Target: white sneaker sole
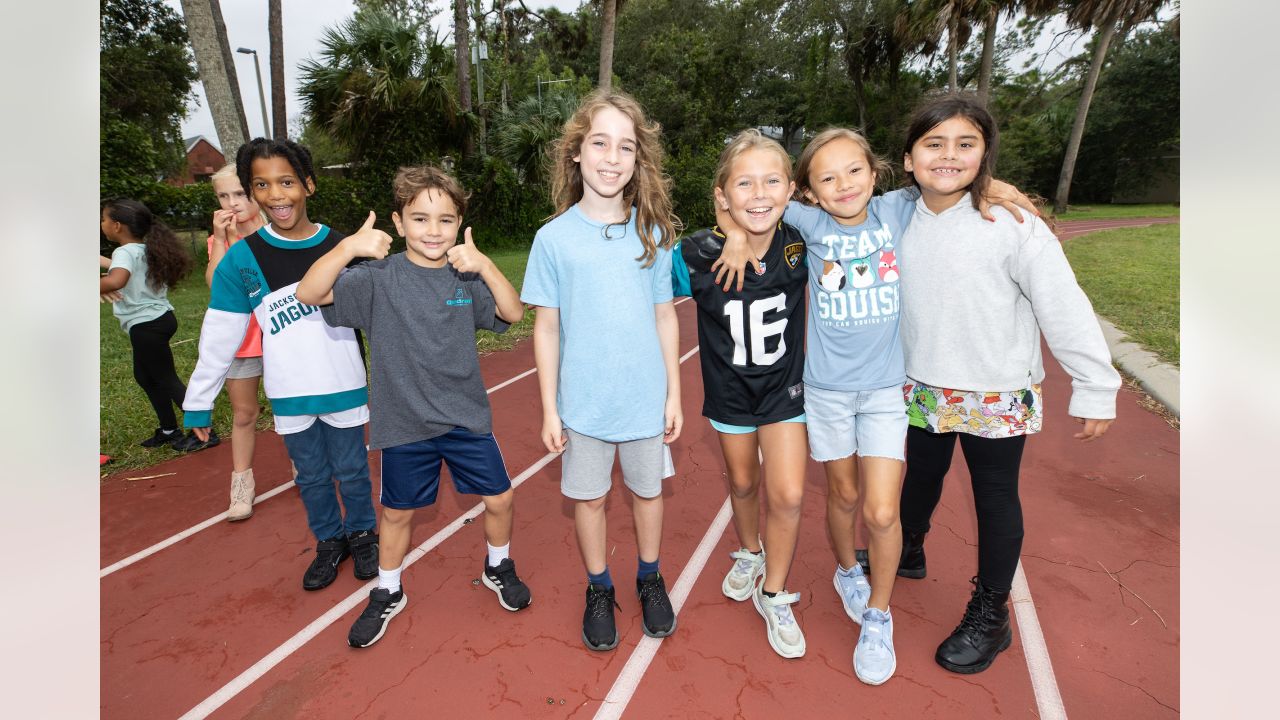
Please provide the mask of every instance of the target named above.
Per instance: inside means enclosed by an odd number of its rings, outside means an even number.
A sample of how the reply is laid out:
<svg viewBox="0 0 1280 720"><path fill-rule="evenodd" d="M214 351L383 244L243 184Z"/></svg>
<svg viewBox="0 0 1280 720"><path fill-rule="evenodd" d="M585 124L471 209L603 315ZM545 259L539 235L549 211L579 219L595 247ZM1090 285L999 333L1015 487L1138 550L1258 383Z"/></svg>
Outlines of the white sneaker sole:
<svg viewBox="0 0 1280 720"><path fill-rule="evenodd" d="M806 651L806 645L802 632L799 647L785 647L781 639L776 637L768 615L760 602L758 593L753 592L751 595L752 603L764 621L767 639L772 649L781 657L792 659L804 656Z"/></svg>
<svg viewBox="0 0 1280 720"><path fill-rule="evenodd" d="M857 625L861 626L861 614L856 612L846 601L843 593L840 588L839 581L837 577L833 574L833 585L836 592L846 613Z"/></svg>
<svg viewBox="0 0 1280 720"><path fill-rule="evenodd" d="M482 573L481 580L483 584L497 595L500 605L505 609L512 612L517 612L524 608L518 607L513 607L507 604L503 598L501 590L495 583L491 581L486 573ZM532 597L529 602L525 607L529 607L532 603Z"/></svg>
<svg viewBox="0 0 1280 720"><path fill-rule="evenodd" d="M378 642L385 633L390 621L404 609L407 604L408 594L403 594L401 600L391 612L383 621L379 632L367 643L363 645L348 645L355 648L367 648Z"/></svg>

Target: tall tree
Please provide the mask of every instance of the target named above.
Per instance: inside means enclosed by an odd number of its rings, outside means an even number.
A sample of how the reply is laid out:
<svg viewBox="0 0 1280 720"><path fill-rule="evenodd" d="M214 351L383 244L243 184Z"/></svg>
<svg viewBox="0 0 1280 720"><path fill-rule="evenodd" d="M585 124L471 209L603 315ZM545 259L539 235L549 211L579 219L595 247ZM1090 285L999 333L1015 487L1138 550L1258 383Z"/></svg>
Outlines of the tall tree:
<svg viewBox="0 0 1280 720"><path fill-rule="evenodd" d="M983 43L978 80L978 88L977 92L980 102L985 106L989 103L992 71L994 63L995 45L1000 14L1012 14L1020 10L1031 16L1043 16L1055 13L1060 4L1058 0L977 0L974 12L983 22Z"/></svg>
<svg viewBox="0 0 1280 720"><path fill-rule="evenodd" d="M282 0L268 0L268 17L272 119L271 135L277 139L283 139L288 137L287 125L284 68L282 13Z"/></svg>
<svg viewBox="0 0 1280 720"><path fill-rule="evenodd" d="M199 74L223 154L231 154L248 139L249 132L239 92L239 87L218 0L180 0L190 40L196 59Z"/></svg>
<svg viewBox="0 0 1280 720"><path fill-rule="evenodd" d="M1091 101L1110 45L1117 29L1127 30L1142 22L1154 19L1167 0L1068 0L1066 18L1070 26L1086 31L1092 29L1097 33L1093 56L1081 91L1054 198L1054 213L1061 213L1066 211L1071 184Z"/></svg>
<svg viewBox="0 0 1280 720"><path fill-rule="evenodd" d="M470 68L470 46L469 39L470 31L469 18L467 10L467 0L454 0L454 24L455 58L459 104L463 112L472 112Z"/></svg>
<svg viewBox="0 0 1280 720"><path fill-rule="evenodd" d="M618 0L600 0L601 11L600 52L598 86L603 89L609 89L611 85L615 35Z"/></svg>

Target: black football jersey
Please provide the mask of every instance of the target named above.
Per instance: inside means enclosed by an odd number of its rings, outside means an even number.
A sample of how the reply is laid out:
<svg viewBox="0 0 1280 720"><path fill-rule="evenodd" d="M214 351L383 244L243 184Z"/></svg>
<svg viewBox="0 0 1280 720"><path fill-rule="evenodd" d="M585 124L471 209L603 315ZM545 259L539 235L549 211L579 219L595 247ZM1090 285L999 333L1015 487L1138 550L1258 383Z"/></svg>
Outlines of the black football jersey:
<svg viewBox="0 0 1280 720"><path fill-rule="evenodd" d="M678 276L687 270L689 292L696 304L704 392L703 416L727 424L755 426L786 420L804 413L803 390L806 269L804 240L796 229L780 222L763 260L764 273L758 274L748 265L742 291L724 291L716 284L711 265L720 257L725 239L718 228L704 229L683 238L674 264L678 287L683 284Z"/></svg>

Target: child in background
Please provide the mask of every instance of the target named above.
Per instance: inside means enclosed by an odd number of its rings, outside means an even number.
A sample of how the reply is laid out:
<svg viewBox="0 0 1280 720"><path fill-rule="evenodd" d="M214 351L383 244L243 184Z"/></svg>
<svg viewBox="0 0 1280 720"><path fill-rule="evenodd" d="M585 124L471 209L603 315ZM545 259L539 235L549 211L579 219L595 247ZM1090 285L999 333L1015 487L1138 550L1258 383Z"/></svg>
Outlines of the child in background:
<svg viewBox="0 0 1280 720"><path fill-rule="evenodd" d="M177 320L167 296L168 290L186 275L193 261L173 233L163 223L154 220L149 208L134 200L120 199L106 202L101 209L101 231L110 241L119 244L108 261L100 257L100 266L108 272L100 278L100 295L107 301L112 301L113 312L131 341L134 377L151 403L159 424L152 436L138 443L147 448L178 444L185 439L178 426L174 406L181 407L186 389L176 372L169 342L177 330ZM215 433L201 447L218 444Z"/></svg>
<svg viewBox="0 0 1280 720"><path fill-rule="evenodd" d="M1073 379L1069 413L1085 426L1075 437L1088 442L1103 435L1115 416L1115 397L1121 382L1089 301L1079 287L1056 237L1040 218L1021 226L998 215L995 224L982 220L975 199L985 194L998 143L998 128L989 113L973 99L953 95L931 101L917 111L908 128L904 166L911 182L920 190L915 217L902 243L903 291L902 336L908 382L903 391L912 406L901 511L904 533L919 538L918 567L924 571L923 544L958 437L970 473L978 522L978 571L962 622L939 647L934 659L947 670L966 674L984 671L1011 642L1007 603L1021 548L1023 527L1018 485L1020 462L1027 435L1040 431L1044 408L1040 384L1044 377L1040 347L1041 329L1056 358ZM933 294L940 278L958 279L944 300Z"/></svg>
<svg viewBox="0 0 1280 720"><path fill-rule="evenodd" d="M537 232L529 258L521 300L537 307L534 332L535 352L544 417L541 439L551 452L563 452L561 493L575 501L575 529L588 580L582 637L589 649L603 651L616 648L615 593L606 558L606 501L615 454L620 456L625 482L632 495L638 558L637 583L645 634L662 638L674 632L676 620L659 567L663 510L662 483L671 460L667 446L679 436L683 421L680 397L677 318L671 300L671 251L678 221L671 212L670 179L663 176L659 125L647 120L638 102L623 93L600 90L588 95L567 123L553 153L552 195L557 214Z"/></svg>
<svg viewBox="0 0 1280 720"><path fill-rule="evenodd" d="M367 330L370 341L372 399L370 446L382 455L382 514L378 588L371 590L369 602L348 633L351 647L368 647L382 637L388 624L408 603L400 581L403 560L410 547L411 522L415 509L435 503L442 461L448 464L456 492L482 495L487 556L481 578L506 610L517 611L529 605L532 598L509 556L513 513L513 489L492 429L492 419L475 345L476 329L503 332L525 314L516 291L494 263L475 247L468 227L463 244L456 245L467 197L456 180L433 166L401 168L393 181L394 225L406 242L405 252L386 258L391 239L383 233L356 234L344 240L312 266L296 289L299 302L320 306L329 325ZM371 257L376 260L344 270L356 258Z"/></svg>
<svg viewBox="0 0 1280 720"><path fill-rule="evenodd" d="M296 481L318 548L303 578L303 590L318 590L334 582L341 560L353 556L355 577L366 581L378 573L378 540L363 425L368 421L365 370L353 330L327 326L316 307L299 302L293 292L309 266L343 240L343 234L308 219L306 204L316 187L310 152L292 141L257 138L238 149L236 165L242 187L249 187L258 206L267 209L270 223L232 246L215 269L200 339L199 356L184 403L185 421L202 440L207 433L213 404L253 316L263 331L264 390L272 405L276 432L280 433L297 471ZM356 234L386 236L372 227L372 217ZM341 515L333 480L342 496Z"/></svg>
<svg viewBox="0 0 1280 720"><path fill-rule="evenodd" d="M256 425L260 410L258 403L259 378L262 374L262 331L251 314L247 331L227 373L225 385L234 416L231 437L233 468L227 521L247 520L253 513L255 485L252 467L255 444ZM229 248L243 238L256 232L263 224L259 207L241 186L234 163L229 163L211 176L211 182L221 208L213 214L213 233L207 241L209 259L205 273L206 284L212 286L215 269Z"/></svg>
<svg viewBox="0 0 1280 720"><path fill-rule="evenodd" d="M710 268L721 255L725 238L715 226L682 238L673 257L675 295L691 295L697 304L700 357L704 391L704 413L718 433L728 475L735 527L742 548L730 554L735 561L722 583L723 594L736 601L750 599L764 618L768 643L781 657L803 657L807 644L791 608L801 595L784 590L797 540L807 459L803 392L805 289L808 275L803 237L780 219L792 193L791 160L781 145L752 128L736 135L721 154L715 175L714 193L717 210L728 213L743 231L754 254L762 259L763 273L746 277L742 291L721 292ZM759 537L760 452L764 457L768 511L764 544Z"/></svg>

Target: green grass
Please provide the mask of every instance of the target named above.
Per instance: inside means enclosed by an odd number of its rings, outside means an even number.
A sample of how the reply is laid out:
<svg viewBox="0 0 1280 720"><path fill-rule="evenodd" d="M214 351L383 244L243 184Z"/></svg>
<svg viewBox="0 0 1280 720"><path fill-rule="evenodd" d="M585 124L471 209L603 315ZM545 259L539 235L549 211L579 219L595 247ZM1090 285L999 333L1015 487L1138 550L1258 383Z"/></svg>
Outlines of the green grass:
<svg viewBox="0 0 1280 720"><path fill-rule="evenodd" d="M1165 224L1138 228L1124 228L1095 232L1067 241L1064 248L1080 284L1092 302L1095 311L1108 319L1133 340L1165 361L1177 366L1180 360L1179 293L1179 224Z"/></svg>
<svg viewBox="0 0 1280 720"><path fill-rule="evenodd" d="M139 447L136 443L150 436L156 425L156 418L144 394L133 379L131 346L108 304L101 304L100 313L100 451L114 458L103 470L110 473L152 465L175 457L179 454L167 448L149 449ZM190 275L168 293L178 321L178 330L171 342L177 374L186 383L196 364L199 330L208 301L208 290L202 277L206 263L204 234L192 234L197 265ZM501 335L485 331L477 331L477 348L481 354L509 349L520 339L531 335L534 313L528 310L524 319ZM517 289L521 287L529 250L494 251L489 255ZM213 425L225 443L229 441L232 420L229 402L223 392L214 406ZM258 425L260 430L273 428L269 404L260 389L259 402L263 409Z"/></svg>
<svg viewBox="0 0 1280 720"><path fill-rule="evenodd" d="M1069 205L1067 212L1056 216L1058 220L1064 221L1161 217L1180 217L1180 206L1169 204L1132 204L1130 205Z"/></svg>

